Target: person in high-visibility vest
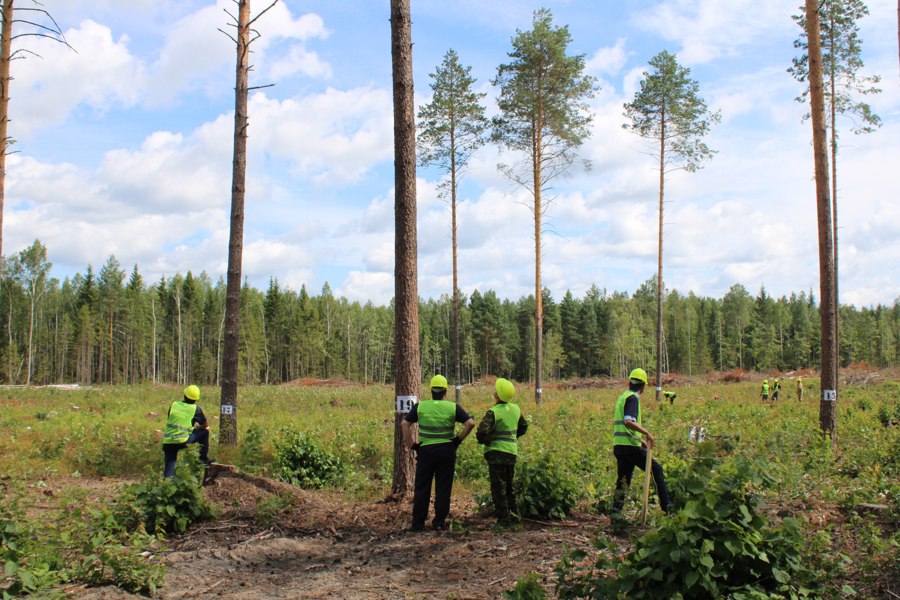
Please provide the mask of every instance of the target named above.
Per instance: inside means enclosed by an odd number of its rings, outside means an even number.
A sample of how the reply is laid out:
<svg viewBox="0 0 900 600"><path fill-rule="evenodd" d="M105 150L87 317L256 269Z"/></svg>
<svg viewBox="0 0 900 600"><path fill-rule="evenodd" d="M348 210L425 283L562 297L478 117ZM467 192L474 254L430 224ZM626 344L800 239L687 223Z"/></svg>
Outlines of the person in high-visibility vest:
<svg viewBox="0 0 900 600"><path fill-rule="evenodd" d="M655 442L654 436L642 426L641 417L640 397L648 381L647 373L642 368L636 368L629 374L629 389L620 395L615 403L613 427L613 451L617 464L617 478L611 510L612 516L616 517L620 515L635 467L645 470L647 455L645 447L654 448ZM673 508L666 484L662 467L656 460L652 460L651 470L659 499L660 506L664 512L669 513ZM636 433L645 436L644 441Z"/></svg>
<svg viewBox="0 0 900 600"><path fill-rule="evenodd" d="M416 465L411 525L409 531L423 531L428 514L433 480L435 489L434 514L431 527L437 531L447 530L457 448L475 427L475 421L465 410L454 402L445 400L448 384L444 375L435 375L430 382L432 399L422 401L412 407L400 424L406 449L416 452ZM419 441L414 443L411 428L412 423L419 423ZM463 428L458 434L454 434L456 422L463 424Z"/></svg>
<svg viewBox="0 0 900 600"><path fill-rule="evenodd" d="M761 389L761 399L763 402L768 401L769 397L769 386L767 378L763 383Z"/></svg>
<svg viewBox="0 0 900 600"><path fill-rule="evenodd" d="M174 478L178 452L189 444L194 443L199 444L199 459L208 465L214 462L208 457L209 447L209 429L208 422L200 407L196 404L200 398L200 388L195 385L188 385L183 392L183 400L173 402L169 410L163 436L164 470L164 478Z"/></svg>
<svg viewBox="0 0 900 600"><path fill-rule="evenodd" d="M772 401L774 402L779 400L780 384L778 379L776 378L773 383L772 392Z"/></svg>
<svg viewBox="0 0 900 600"><path fill-rule="evenodd" d="M803 397L803 384L802 377L798 377L797 381L797 385L796 389L797 393L797 400L802 403Z"/></svg>
<svg viewBox="0 0 900 600"><path fill-rule="evenodd" d="M514 489L514 474L518 451L517 439L527 433L528 423L521 413L520 407L514 402L515 394L514 385L508 379L498 378L495 385L494 399L497 403L488 410L478 427L476 434L477 441L484 446L484 457L488 465L492 498L498 523L502 525L514 524L520 520Z"/></svg>
<svg viewBox="0 0 900 600"><path fill-rule="evenodd" d="M675 392L669 391L663 391L663 396L668 400L672 405L677 397L677 395Z"/></svg>

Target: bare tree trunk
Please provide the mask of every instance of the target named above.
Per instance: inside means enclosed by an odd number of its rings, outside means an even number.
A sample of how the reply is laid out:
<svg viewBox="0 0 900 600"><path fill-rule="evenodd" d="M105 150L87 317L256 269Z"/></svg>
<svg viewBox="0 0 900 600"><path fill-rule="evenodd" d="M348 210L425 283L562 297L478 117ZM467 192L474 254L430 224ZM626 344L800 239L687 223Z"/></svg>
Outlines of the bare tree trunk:
<svg viewBox="0 0 900 600"><path fill-rule="evenodd" d="M663 275L663 230L665 163L665 104L663 104L661 122L660 148L659 155L659 212L658 235L658 265L657 288L657 341L656 380L656 401L661 402L662 377L663 335L662 309L664 288Z"/></svg>
<svg viewBox="0 0 900 600"><path fill-rule="evenodd" d="M832 177L831 184L832 234L833 239L834 283L835 318L834 331L834 348L836 376L839 376L841 361L840 347L839 278L838 251L838 216L837 207L838 199L837 176L837 168L836 164L838 145L836 126L836 69L835 60L833 57L829 69L830 107L830 127L831 173ZM831 11L830 36L830 43L833 54L835 46L835 26L833 10Z"/></svg>
<svg viewBox="0 0 900 600"><path fill-rule="evenodd" d="M828 155L825 113L820 30L817 0L805 0L809 64L809 77L815 172L819 241L821 313L821 375L820 426L824 434L829 436L832 444L836 444L836 406L838 387L835 354L835 314L836 310L834 262L828 166Z"/></svg>
<svg viewBox="0 0 900 600"><path fill-rule="evenodd" d="M3 218L5 195L6 161L8 146L8 121L10 96L9 89L11 81L10 71L11 57L11 47L13 12L13 0L2 0L2 12L0 16L2 23L0 27L0 65L0 256L2 256L3 226ZM0 261L0 276L2 276L2 261Z"/></svg>
<svg viewBox="0 0 900 600"><path fill-rule="evenodd" d="M453 330L455 395L457 404L461 399L461 367L460 344L459 297L458 281L457 228L457 202L455 141L450 145L454 148L451 152L451 204L452 252L453 308Z"/></svg>
<svg viewBox="0 0 900 600"><path fill-rule="evenodd" d="M543 358L543 305L541 271L541 256L542 250L541 239L542 227L541 148L537 139L533 143L533 154L534 226L535 250L535 400L538 405L542 404ZM541 130L541 117L539 113L537 131Z"/></svg>
<svg viewBox="0 0 900 600"><path fill-rule="evenodd" d="M395 179L395 337L394 370L397 407L394 422L394 458L392 494L396 496L406 496L412 489L414 467L411 454L405 450L400 425L411 402L417 402L420 379L420 359L418 323L416 197L416 150L410 0L391 0L392 77L393 81Z"/></svg>
<svg viewBox="0 0 900 600"><path fill-rule="evenodd" d="M220 443L229 446L237 446L237 401L240 312L240 296L242 261L248 115L250 20L250 0L239 0L237 31L237 45L233 165L230 234L226 294L224 350L221 397Z"/></svg>

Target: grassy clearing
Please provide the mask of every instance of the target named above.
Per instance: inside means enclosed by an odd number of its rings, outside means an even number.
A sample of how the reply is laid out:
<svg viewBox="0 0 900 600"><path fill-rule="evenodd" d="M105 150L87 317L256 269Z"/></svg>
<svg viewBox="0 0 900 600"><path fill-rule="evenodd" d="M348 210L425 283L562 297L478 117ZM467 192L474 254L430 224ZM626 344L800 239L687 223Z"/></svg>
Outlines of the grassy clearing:
<svg viewBox="0 0 900 600"><path fill-rule="evenodd" d="M832 564L836 578L873 590L896 569L900 539L897 532L900 510L900 382L888 380L876 384L844 386L838 413L839 442L835 450L818 435L818 401L810 391L802 404L787 392L776 405L761 404L756 383L708 384L680 387L675 405L644 400L644 422L657 438L657 458L662 462L674 492L684 484L699 447L687 438L692 425L703 425L716 461L726 464L741 457L764 465L766 483L757 491L764 500L764 511L777 518L798 516L813 544ZM162 471L161 434L168 406L181 390L171 386L121 386L68 390L48 388L0 388L0 468L11 486L40 487L45 480L74 477L90 480L103 476L134 480ZM218 389L206 387L200 404L213 423L213 455L250 472L274 477L279 443L298 434L311 445L313 453L336 457L342 473L324 488L326 494L355 501L382 498L389 490L393 447L393 389L385 386L347 387L260 386L240 389L239 448L216 448ZM610 447L610 420L617 389L545 389L543 406L534 406L528 389L518 387L531 427L521 446L521 463L538 465L538 459L550 460L578 482L577 501L587 511L610 500L616 470ZM479 447L470 439L458 451L456 496L482 496L487 490L487 471ZM491 403L491 387L473 386L465 388L463 406L479 420ZM887 505L875 516L857 512L860 503ZM639 502L636 483L627 508L634 510Z"/></svg>

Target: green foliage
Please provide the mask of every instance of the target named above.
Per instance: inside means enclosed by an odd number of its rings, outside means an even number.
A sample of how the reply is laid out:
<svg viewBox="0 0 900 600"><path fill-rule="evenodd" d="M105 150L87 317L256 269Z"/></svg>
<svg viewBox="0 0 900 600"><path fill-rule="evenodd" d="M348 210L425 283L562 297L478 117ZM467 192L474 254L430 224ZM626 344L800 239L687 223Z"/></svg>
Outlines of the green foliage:
<svg viewBox="0 0 900 600"><path fill-rule="evenodd" d="M346 474L346 467L339 457L321 447L310 433L302 433L285 431L275 444L275 458L273 468L275 476L281 480L303 488L317 489L340 482Z"/></svg>
<svg viewBox="0 0 900 600"><path fill-rule="evenodd" d="M264 431L258 424L252 423L247 429L246 433L241 437L240 444L240 465L243 470L252 473L258 473L264 470L265 462L265 458L263 454L263 442L265 435Z"/></svg>
<svg viewBox="0 0 900 600"><path fill-rule="evenodd" d="M572 512L580 496L580 487L578 482L556 458L544 453L535 461L522 460L517 465L514 484L519 511L522 517L538 519L563 519Z"/></svg>
<svg viewBox="0 0 900 600"><path fill-rule="evenodd" d="M662 141L660 161L669 168L679 166L689 171L695 171L714 154L702 140L712 125L720 120L719 114L709 112L705 103L699 95L699 83L689 78L691 70L678 64L675 56L664 50L649 61L652 72L645 72L638 91L631 103L625 104L625 115L631 122L623 126L645 138Z"/></svg>
<svg viewBox="0 0 900 600"><path fill-rule="evenodd" d="M818 574L807 568L803 551L816 552L814 541L804 535L799 520L785 517L780 524L771 524L762 511L761 489L773 482L764 461L749 461L739 457L720 463L710 454L706 454L687 467L677 488L681 494L678 511L674 516L663 518L658 525L637 539L634 550L620 557L615 553L616 545L602 539L597 544L603 551L594 568L586 573L578 573L572 562L585 558L583 553L567 556L558 568L560 598L627 598L632 599L677 598L683 599L724 598L747 600L755 598L810 598L816 595Z"/></svg>
<svg viewBox="0 0 900 600"><path fill-rule="evenodd" d="M165 479L156 474L146 477L141 483L128 486L116 503L119 519L130 528L143 527L146 531L165 534L174 533L184 533L191 524L211 518L213 513L200 484L200 480L190 469L188 465L179 465L175 478Z"/></svg>
<svg viewBox="0 0 900 600"><path fill-rule="evenodd" d="M545 590L540 584L541 577L540 574L532 572L518 580L515 587L511 590L504 591L502 597L505 600L545 600L547 597Z"/></svg>
<svg viewBox="0 0 900 600"><path fill-rule="evenodd" d="M4 562L5 575L0 586L4 599L25 595L53 598L63 595L49 591L52 586L69 581L93 585L114 585L130 592L153 594L163 579L163 564L151 553L159 546L158 540L141 529L129 531L123 526L114 510L109 508L95 509L86 507L82 501L69 501L56 519L33 521L26 518L20 496L11 494L0 500L0 557Z"/></svg>

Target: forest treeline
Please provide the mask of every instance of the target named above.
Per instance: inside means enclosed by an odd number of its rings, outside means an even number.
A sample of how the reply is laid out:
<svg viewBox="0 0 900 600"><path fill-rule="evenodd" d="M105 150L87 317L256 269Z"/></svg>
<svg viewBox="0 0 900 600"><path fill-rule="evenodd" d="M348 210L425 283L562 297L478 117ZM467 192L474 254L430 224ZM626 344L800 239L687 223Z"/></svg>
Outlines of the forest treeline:
<svg viewBox="0 0 900 600"><path fill-rule="evenodd" d="M147 283L135 264L129 275L112 255L96 275L92 267L63 281L51 278L44 245L38 242L4 261L0 289L0 318L5 330L0 361L0 380L10 384L188 382L210 385L218 383L222 361L225 282L189 272ZM362 304L334 296L327 282L317 295L284 287L274 277L264 291L244 284L241 293L240 378L241 384L277 384L305 377L392 382L393 307ZM820 331L818 307L811 291L774 299L763 288L754 295L737 283L720 299L666 291L664 305L663 371L693 374L734 369L765 371L816 368L819 363ZM655 364L656 282L651 278L632 293L607 290L594 285L580 298L569 292L557 299L544 289L544 378L624 376L632 366ZM463 384L492 373L527 382L534 380L534 296L503 300L492 290L477 290L461 298L462 374ZM900 340L900 301L889 307L840 307L841 365L864 363L880 368L897 365ZM451 299L449 295L419 301L421 372L452 374Z"/></svg>

